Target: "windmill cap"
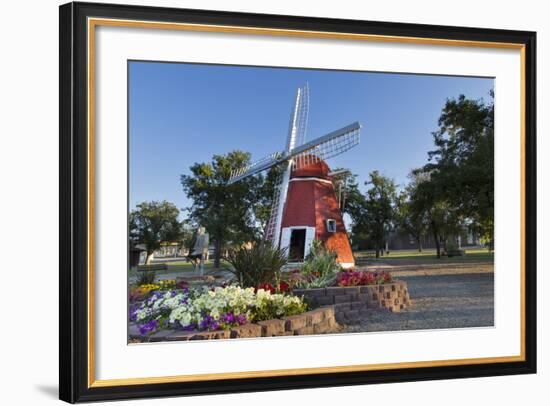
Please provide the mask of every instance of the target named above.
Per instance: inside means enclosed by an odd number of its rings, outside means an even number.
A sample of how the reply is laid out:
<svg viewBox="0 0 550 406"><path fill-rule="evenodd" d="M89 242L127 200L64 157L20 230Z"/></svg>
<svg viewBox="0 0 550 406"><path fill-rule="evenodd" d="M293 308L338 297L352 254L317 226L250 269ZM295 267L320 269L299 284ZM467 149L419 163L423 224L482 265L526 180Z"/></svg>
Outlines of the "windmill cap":
<svg viewBox="0 0 550 406"><path fill-rule="evenodd" d="M291 178L296 178L313 177L325 179L329 180L331 177L329 176L330 168L325 161L317 158L313 162L309 162L305 163L299 160L296 163L296 167L292 170L291 174Z"/></svg>

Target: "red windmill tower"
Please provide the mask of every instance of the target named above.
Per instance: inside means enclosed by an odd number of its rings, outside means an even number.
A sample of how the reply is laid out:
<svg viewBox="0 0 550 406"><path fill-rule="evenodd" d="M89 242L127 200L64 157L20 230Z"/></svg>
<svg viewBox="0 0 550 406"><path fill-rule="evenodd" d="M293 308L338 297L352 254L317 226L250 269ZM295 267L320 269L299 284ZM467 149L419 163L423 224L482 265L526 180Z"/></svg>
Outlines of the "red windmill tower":
<svg viewBox="0 0 550 406"><path fill-rule="evenodd" d="M248 166L233 172L229 181L230 184L278 165L285 165L274 196L270 219L265 234L266 238L276 246L287 250L290 264L302 262L309 252L312 242L316 239L323 241L326 247L336 252L338 262L345 268L354 267L353 255L340 208L340 203L334 187L333 178L336 174L331 172L325 160L343 153L359 144L360 126L357 122L305 143L309 101L309 90L307 84L297 90L296 100L292 111L286 148L284 152L272 154Z"/></svg>

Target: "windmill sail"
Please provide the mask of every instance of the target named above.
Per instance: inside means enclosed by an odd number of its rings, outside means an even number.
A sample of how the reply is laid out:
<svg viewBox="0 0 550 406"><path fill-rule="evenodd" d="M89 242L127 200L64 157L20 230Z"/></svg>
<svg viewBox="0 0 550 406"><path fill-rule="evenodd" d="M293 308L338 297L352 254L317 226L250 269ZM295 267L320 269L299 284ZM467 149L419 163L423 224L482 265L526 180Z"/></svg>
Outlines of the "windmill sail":
<svg viewBox="0 0 550 406"><path fill-rule="evenodd" d="M296 132L294 136L295 140L291 148L289 143L287 143L287 151L289 151L297 146L304 144L306 138L309 110L309 87L306 82L306 85L298 89L296 97L295 104L291 117L289 125L289 138L293 131Z"/></svg>
<svg viewBox="0 0 550 406"><path fill-rule="evenodd" d="M294 149L291 154L296 168L308 165L337 156L345 152L359 144L360 138L360 124L356 122L324 136L317 138Z"/></svg>
<svg viewBox="0 0 550 406"><path fill-rule="evenodd" d="M360 138L360 124L356 122L347 126L301 145L295 147L290 152L274 153L250 165L239 169L233 172L228 183L230 184L292 159L296 162L305 161L308 156L324 160L334 157L343 153L359 144Z"/></svg>
<svg viewBox="0 0 550 406"><path fill-rule="evenodd" d="M272 203L271 207L270 216L265 228L264 236L264 240L274 242L276 233L277 223L276 225L277 219L277 212L279 205L280 200L281 182L281 177L280 175L276 182L277 185L274 190L274 194L272 199Z"/></svg>
<svg viewBox="0 0 550 406"><path fill-rule="evenodd" d="M279 244L280 236L280 229L284 207L286 200L291 171L293 163L291 159L291 151L298 145L302 144L305 140L309 103L309 89L307 84L297 90L295 102L290 121L286 149L284 155L287 160L286 167L281 177L280 183L277 188L276 199L273 203L269 222L271 226L272 230L266 230L266 239L270 241L276 248Z"/></svg>

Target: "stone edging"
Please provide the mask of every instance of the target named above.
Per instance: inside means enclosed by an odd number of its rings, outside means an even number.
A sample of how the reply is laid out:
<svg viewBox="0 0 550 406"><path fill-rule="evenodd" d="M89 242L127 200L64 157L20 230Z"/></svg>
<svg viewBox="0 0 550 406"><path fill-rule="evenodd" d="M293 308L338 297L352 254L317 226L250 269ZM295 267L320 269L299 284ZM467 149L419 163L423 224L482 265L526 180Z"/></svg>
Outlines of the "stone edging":
<svg viewBox="0 0 550 406"><path fill-rule="evenodd" d="M144 336L140 335L137 325L130 325L130 329L129 338L143 342L179 341L222 339L263 337L317 334L323 334L336 331L339 327L335 317L335 310L334 306L323 306L301 314L282 318L251 323L225 330L213 331L193 331L161 330L149 336Z"/></svg>
<svg viewBox="0 0 550 406"><path fill-rule="evenodd" d="M310 306L314 307L333 305L335 309L335 316L338 323L357 323L364 314L365 316L367 308L376 309L386 309L393 312L398 312L411 305L411 302L406 281L395 281L387 284L346 287L333 287L309 289L294 289L293 294L297 296L303 296Z"/></svg>

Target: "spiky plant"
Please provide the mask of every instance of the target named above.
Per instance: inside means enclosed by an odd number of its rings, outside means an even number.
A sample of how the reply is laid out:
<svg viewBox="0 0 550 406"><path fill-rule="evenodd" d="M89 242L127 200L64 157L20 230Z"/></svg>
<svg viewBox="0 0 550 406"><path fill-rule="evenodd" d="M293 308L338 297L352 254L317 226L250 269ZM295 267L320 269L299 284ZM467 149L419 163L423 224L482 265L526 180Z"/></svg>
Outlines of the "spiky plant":
<svg viewBox="0 0 550 406"><path fill-rule="evenodd" d="M278 282L281 269L287 262L285 251L280 249L275 248L270 244L266 242L254 243L251 248L241 247L230 252L228 256L228 262L234 267L231 271L236 277L240 286L245 287L256 287L263 284L273 284Z"/></svg>

